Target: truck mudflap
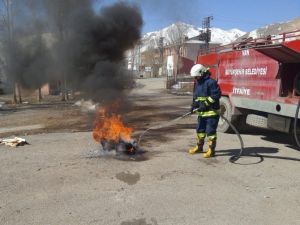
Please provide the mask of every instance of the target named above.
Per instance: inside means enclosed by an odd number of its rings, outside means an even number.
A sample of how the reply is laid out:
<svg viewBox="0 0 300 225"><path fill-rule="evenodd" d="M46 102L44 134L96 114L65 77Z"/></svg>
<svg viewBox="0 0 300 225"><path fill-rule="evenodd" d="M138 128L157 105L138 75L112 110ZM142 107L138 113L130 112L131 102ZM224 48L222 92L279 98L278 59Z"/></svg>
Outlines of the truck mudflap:
<svg viewBox="0 0 300 225"><path fill-rule="evenodd" d="M292 119L290 118L280 116L271 114L269 114L268 117L268 124L267 122L268 128L279 131L287 133L291 132L290 131Z"/></svg>

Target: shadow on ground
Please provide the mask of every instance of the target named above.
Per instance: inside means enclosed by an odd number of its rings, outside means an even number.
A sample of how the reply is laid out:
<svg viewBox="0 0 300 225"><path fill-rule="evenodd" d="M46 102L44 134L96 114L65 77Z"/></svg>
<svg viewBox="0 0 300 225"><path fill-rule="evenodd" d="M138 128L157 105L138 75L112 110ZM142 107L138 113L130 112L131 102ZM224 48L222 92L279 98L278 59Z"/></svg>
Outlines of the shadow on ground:
<svg viewBox="0 0 300 225"><path fill-rule="evenodd" d="M298 146L297 148L296 142L294 138L294 134L292 133L284 133L276 131L271 130L257 129L251 129L251 130L243 132L241 132L241 135L245 134L248 135L258 136L262 136L261 139L270 142L275 143L282 144L289 148L293 150L300 151L300 149Z"/></svg>
<svg viewBox="0 0 300 225"><path fill-rule="evenodd" d="M272 159L287 160L296 161L300 161L300 156L299 154L299 158L287 157L282 156L270 155L268 154L275 154L279 152L278 148L264 147L247 147L249 148L244 148L244 150L242 154L242 157L257 157L261 159L257 162L259 163L268 158ZM227 150L220 150L216 151L216 156L219 157L226 156L231 157L237 155L238 155L241 150L242 149L229 149Z"/></svg>

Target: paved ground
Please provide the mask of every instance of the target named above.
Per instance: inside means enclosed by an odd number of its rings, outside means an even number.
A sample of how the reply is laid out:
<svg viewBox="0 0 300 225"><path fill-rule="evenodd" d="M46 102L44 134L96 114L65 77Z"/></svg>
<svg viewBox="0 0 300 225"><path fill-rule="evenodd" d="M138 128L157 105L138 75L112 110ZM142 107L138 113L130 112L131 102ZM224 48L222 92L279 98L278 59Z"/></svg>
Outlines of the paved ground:
<svg viewBox="0 0 300 225"><path fill-rule="evenodd" d="M264 156L264 161L254 157L243 157L238 164L232 164L228 160L231 155L239 151L239 141L234 134L219 134L219 141L217 149L217 157L212 159L204 159L199 155L190 155L186 153L187 149L195 143L194 133L195 117L181 120L179 124L146 133L139 144L146 152L133 157L105 154L99 150L100 146L92 139L91 132L57 133L30 135L25 137L30 144L15 149L0 145L0 224L11 225L64 225L68 224L79 225L194 225L204 224L217 225L264 225L268 224L289 225L300 224L300 172L300 152L291 146L292 140L290 136L277 133L259 131L242 135L246 149L246 154L257 152ZM127 115L125 120L135 128L136 139L148 127L160 125L185 113L190 103L190 96L169 95L164 90L164 79L144 79L139 81L140 85L133 91L131 99L136 102L132 112Z"/></svg>

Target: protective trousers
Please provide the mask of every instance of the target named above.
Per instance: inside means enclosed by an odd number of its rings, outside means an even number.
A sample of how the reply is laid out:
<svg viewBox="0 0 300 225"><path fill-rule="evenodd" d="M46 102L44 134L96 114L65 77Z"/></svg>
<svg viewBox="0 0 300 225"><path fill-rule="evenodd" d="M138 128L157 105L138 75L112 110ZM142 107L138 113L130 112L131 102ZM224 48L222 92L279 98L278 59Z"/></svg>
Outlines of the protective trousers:
<svg viewBox="0 0 300 225"><path fill-rule="evenodd" d="M198 118L197 135L198 143L203 143L202 145L202 149L206 135L208 139L208 148L207 152L202 156L206 158L213 157L215 154L215 150L217 141L217 132L216 132L218 124L219 118L219 116L218 115L214 116L208 117L203 117L199 116Z"/></svg>

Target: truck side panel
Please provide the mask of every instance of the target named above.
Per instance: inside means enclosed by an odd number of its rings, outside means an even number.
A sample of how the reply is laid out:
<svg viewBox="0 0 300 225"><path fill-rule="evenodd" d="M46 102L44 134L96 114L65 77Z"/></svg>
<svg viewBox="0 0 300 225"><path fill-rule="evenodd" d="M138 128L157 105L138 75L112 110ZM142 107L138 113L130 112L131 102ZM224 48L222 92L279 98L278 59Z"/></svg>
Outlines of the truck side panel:
<svg viewBox="0 0 300 225"><path fill-rule="evenodd" d="M268 99L268 100L274 96L278 96L280 85L277 78L278 72L279 67L278 62L252 49L247 49L243 50L239 50L219 54L219 65L218 69L219 79L219 83L221 87L223 93L230 96L244 96L248 98L257 99Z"/></svg>

